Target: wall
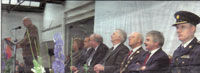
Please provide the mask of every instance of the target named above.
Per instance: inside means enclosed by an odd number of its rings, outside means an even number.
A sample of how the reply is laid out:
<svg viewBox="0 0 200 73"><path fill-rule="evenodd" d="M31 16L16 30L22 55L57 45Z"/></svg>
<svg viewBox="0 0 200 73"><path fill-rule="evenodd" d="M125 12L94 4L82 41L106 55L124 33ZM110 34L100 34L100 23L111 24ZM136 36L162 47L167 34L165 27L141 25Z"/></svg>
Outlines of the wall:
<svg viewBox="0 0 200 73"><path fill-rule="evenodd" d="M44 28L41 30L43 30L54 27L60 25L62 25L64 21L63 22L64 18L63 20L64 16L64 11L63 13L64 9L64 5L59 4L55 4L47 3L45 7L44 16L43 20L44 18L44 20L42 28ZM57 32L62 32L62 27L57 27L59 28L52 29L48 31L42 32L42 39L43 37L42 41L46 41L53 40L53 35Z"/></svg>
<svg viewBox="0 0 200 73"><path fill-rule="evenodd" d="M48 67L49 67L49 59L48 61L49 56L47 50L45 49L47 48L45 43L44 45L45 41L47 43L49 41L53 41L53 36L56 32L60 32L63 33L62 28L64 17L64 12L63 14L64 6L65 5L57 4L47 3L45 7L44 16L43 18L44 22L43 20L42 33L41 31L42 35L42 40L41 38L42 43L41 43L42 45L41 46L43 50L41 51L41 55L43 59L43 66ZM54 46L52 45L48 45L48 48L54 48ZM50 57L52 58L52 62L54 57Z"/></svg>
<svg viewBox="0 0 200 73"><path fill-rule="evenodd" d="M109 47L113 47L110 40L110 36L114 30L119 28L124 30L129 34L132 32L139 32L143 34L145 37L145 35L148 31L155 30L161 31L164 34L165 38L165 43L163 47L163 49L167 54L172 55L175 49L179 46L180 42L177 37L175 28L171 26L175 22L174 13L177 11L181 10L185 10L193 12L200 16L200 9L196 7L200 7L200 2L192 1L144 1L96 1L95 6L95 19L94 32L102 35L104 39L104 43L106 43ZM197 28L196 36L200 39L200 30L198 30L200 28L198 25ZM126 43L127 46L127 40L125 43Z"/></svg>

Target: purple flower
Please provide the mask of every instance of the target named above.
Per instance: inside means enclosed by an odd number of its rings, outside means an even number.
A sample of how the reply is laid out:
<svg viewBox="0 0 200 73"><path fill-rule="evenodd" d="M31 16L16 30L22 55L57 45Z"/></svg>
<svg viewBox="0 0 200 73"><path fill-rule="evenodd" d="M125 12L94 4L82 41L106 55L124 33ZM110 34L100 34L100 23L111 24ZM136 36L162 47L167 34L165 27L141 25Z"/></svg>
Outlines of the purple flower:
<svg viewBox="0 0 200 73"><path fill-rule="evenodd" d="M64 73L64 69L65 67L63 62L59 61L54 61L52 67L54 69L54 73Z"/></svg>
<svg viewBox="0 0 200 73"><path fill-rule="evenodd" d="M61 39L57 39L59 40L55 40L55 45L63 45L63 40Z"/></svg>
<svg viewBox="0 0 200 73"><path fill-rule="evenodd" d="M65 65L64 64L65 58L63 46L63 41L61 37L61 33L57 33L54 35L54 39L53 37L55 45L54 46L54 50L55 60L52 65L52 69L54 70L54 73L64 73L65 72L64 68L65 70Z"/></svg>
<svg viewBox="0 0 200 73"><path fill-rule="evenodd" d="M55 41L62 40L61 33L57 32L59 33L55 33L53 37L54 42Z"/></svg>

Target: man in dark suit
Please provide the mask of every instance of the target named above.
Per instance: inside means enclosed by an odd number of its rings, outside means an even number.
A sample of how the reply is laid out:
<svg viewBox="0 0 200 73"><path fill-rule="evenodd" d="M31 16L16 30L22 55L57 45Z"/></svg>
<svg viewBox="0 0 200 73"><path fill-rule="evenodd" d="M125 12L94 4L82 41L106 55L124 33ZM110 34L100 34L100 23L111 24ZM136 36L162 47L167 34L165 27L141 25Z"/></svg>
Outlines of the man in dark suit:
<svg viewBox="0 0 200 73"><path fill-rule="evenodd" d="M103 43L103 39L101 35L97 34L92 34L90 37L90 44L93 49L94 49L91 53L86 62L87 65L89 69L88 72L91 72L89 73L93 72L93 66L97 64L101 61L102 61L104 57L105 57L108 50L108 47ZM84 67L83 69L82 67L79 72L78 70L79 73L84 73L85 71Z"/></svg>
<svg viewBox="0 0 200 73"><path fill-rule="evenodd" d="M90 37L88 36L86 36L84 40L84 49L82 51L81 56L78 62L78 65L76 66L72 66L70 67L72 71L76 71L80 68L84 66L85 63L86 65L86 62L89 57L94 49L91 47L90 42Z"/></svg>
<svg viewBox="0 0 200 73"><path fill-rule="evenodd" d="M170 62L168 55L162 50L162 47L164 43L164 38L161 32L157 31L153 31L155 30L151 31L147 33L145 43L144 43L148 51L148 52L143 55L144 56L142 60L142 61L139 62L139 65L141 65L141 67L137 69L137 71L138 69L140 73L166 73L166 72L168 69Z"/></svg>
<svg viewBox="0 0 200 73"><path fill-rule="evenodd" d="M93 49L94 47L94 50L89 58L88 57L87 64L88 66L92 67L97 64L105 57L108 50L108 47L103 43L103 39L102 36L101 36L97 34L92 34L90 37L90 43L92 47Z"/></svg>
<svg viewBox="0 0 200 73"><path fill-rule="evenodd" d="M79 62L79 66L77 67L81 67L85 65L83 64L86 64L86 62L89 57L94 49L91 47L90 42L90 37L88 35L86 38L85 36L84 43L84 49L82 53L82 55Z"/></svg>
<svg viewBox="0 0 200 73"><path fill-rule="evenodd" d="M194 35L196 30L196 25L200 23L200 17L193 13L186 11L179 11L175 13L176 23L172 25L176 27L176 30L178 37L182 44L176 49L173 55L172 61L171 68L172 73L199 73L200 71L200 44L197 39Z"/></svg>
<svg viewBox="0 0 200 73"><path fill-rule="evenodd" d="M137 62L141 57L141 55L145 53L145 50L142 48L143 38L142 34L141 34L137 32L133 33L131 33L129 37L129 45L132 49L131 50L128 54L124 59L121 64L120 69L119 69L114 73L131 73L134 71L131 71L131 68L135 67L135 65Z"/></svg>
<svg viewBox="0 0 200 73"><path fill-rule="evenodd" d="M101 63L94 66L94 71L97 73L114 73L115 70L119 69L121 63L126 55L128 54L129 50L123 43L126 41L127 36L125 32L122 30L118 29L111 35L111 39L113 46L109 51L104 59Z"/></svg>

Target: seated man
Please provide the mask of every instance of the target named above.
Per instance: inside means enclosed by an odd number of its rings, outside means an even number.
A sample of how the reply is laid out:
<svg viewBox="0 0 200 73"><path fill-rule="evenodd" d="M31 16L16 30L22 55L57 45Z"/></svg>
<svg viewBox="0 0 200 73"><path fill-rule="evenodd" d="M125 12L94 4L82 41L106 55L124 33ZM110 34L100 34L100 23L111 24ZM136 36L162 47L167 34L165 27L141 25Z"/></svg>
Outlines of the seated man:
<svg viewBox="0 0 200 73"><path fill-rule="evenodd" d="M128 53L129 51L128 47L123 44L126 40L127 36L125 32L122 30L119 29L115 31L111 36L111 41L113 45L113 47L111 48L102 62L94 66L94 71L97 73L114 73L114 71L119 69L120 65L124 58Z"/></svg>
<svg viewBox="0 0 200 73"><path fill-rule="evenodd" d="M93 69L94 65L98 64L101 60L105 57L108 50L108 47L103 43L103 39L101 35L97 34L92 34L90 37L90 42L89 42L91 47L92 47L93 50L90 55L86 61L86 63L85 63L89 69L88 72L91 72L89 73L93 72ZM75 72L83 73L86 72L84 68L83 67L79 67L81 68L78 68Z"/></svg>
<svg viewBox="0 0 200 73"><path fill-rule="evenodd" d="M142 34L141 34L137 32L133 33L131 33L129 37L129 45L132 49L131 50L128 54L124 59L121 64L120 69L119 69L114 73L131 73L134 71L131 71L131 68L135 67L136 62L141 58L141 54L142 56L145 52L146 51L142 48L143 38Z"/></svg>
<svg viewBox="0 0 200 73"><path fill-rule="evenodd" d="M168 69L170 62L168 55L162 50L162 47L164 43L164 38L161 32L157 31L150 31L149 33L148 31L146 38L145 43L144 43L148 51L149 52L147 52L143 55L144 57L138 62L138 66L139 65L141 66L135 70L137 70L141 73L166 73L166 72Z"/></svg>

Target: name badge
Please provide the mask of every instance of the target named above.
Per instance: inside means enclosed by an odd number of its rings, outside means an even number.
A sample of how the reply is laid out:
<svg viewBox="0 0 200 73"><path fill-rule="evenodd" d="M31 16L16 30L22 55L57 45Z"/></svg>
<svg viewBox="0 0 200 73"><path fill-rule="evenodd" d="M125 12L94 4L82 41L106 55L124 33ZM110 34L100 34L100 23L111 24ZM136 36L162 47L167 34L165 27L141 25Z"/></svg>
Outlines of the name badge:
<svg viewBox="0 0 200 73"><path fill-rule="evenodd" d="M185 55L181 56L181 58L190 58L190 56L188 55Z"/></svg>

